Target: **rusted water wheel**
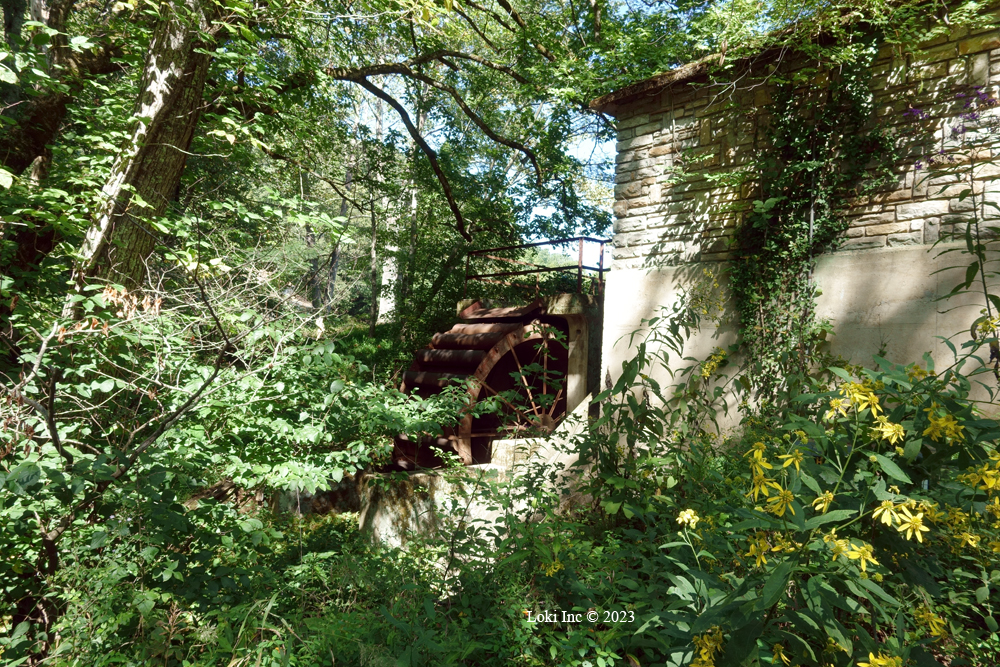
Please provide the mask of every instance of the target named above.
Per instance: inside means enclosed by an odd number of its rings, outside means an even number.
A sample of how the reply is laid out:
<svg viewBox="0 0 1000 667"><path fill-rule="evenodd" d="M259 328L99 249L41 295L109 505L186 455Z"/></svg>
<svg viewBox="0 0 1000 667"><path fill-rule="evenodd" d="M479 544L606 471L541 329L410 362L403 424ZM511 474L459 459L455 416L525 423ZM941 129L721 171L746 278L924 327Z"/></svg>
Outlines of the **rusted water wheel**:
<svg viewBox="0 0 1000 667"><path fill-rule="evenodd" d="M523 436L550 432L566 414L567 326L565 318L547 316L541 300L523 307L486 309L475 303L460 314L462 321L446 332L436 334L428 347L416 352L414 362L403 377L402 390L426 397L438 393L451 384L464 386L469 398L469 408L459 425L434 439L403 435L396 438L394 464L406 469L441 466L440 450L455 452L466 465L490 462L492 440L500 437ZM497 413L475 416L472 408L475 402L491 399L500 405Z"/></svg>

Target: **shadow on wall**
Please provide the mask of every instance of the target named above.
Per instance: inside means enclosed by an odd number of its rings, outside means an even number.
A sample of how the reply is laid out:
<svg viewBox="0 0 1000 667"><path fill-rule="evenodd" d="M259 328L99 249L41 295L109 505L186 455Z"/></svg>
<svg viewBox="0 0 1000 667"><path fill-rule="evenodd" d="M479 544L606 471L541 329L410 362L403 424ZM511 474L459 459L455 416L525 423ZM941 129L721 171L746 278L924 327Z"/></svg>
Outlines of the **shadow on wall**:
<svg viewBox="0 0 1000 667"><path fill-rule="evenodd" d="M924 352L930 352L938 371L954 363L954 355L944 337L960 352L970 338L969 330L984 306L983 293L969 292L938 301L965 277L964 257L955 251L942 255L941 250L961 248L964 244L942 244L936 248L917 246L833 253L818 257L814 277L821 292L816 302L816 318L832 323L834 334L829 340L829 352L870 367L873 355L884 349L886 358L897 363L921 363ZM707 359L718 346L724 349L737 341L738 321L725 273L726 263L695 263L664 268L616 270L608 278L606 297L604 364L614 381L621 372L622 363L635 354L629 343L630 334L647 331L641 320L660 315L661 307L675 303L685 291L705 289L705 268L715 268L719 276L712 300L723 308L716 322L706 322L686 343L682 357L671 359L671 370L676 371ZM993 387L997 386L990 370L974 362L964 372L970 375L980 369L976 379ZM658 368L651 376L661 384L674 382L667 371ZM729 386L724 397L730 407L737 405L735 392ZM984 387L976 388L972 398L985 401L989 398Z"/></svg>

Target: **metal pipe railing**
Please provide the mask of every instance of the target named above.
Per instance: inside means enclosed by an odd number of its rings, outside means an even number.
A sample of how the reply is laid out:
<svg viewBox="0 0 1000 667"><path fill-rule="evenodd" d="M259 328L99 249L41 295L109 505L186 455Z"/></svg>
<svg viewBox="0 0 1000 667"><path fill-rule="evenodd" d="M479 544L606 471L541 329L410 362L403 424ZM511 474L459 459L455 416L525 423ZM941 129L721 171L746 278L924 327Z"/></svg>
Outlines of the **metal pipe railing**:
<svg viewBox="0 0 1000 667"><path fill-rule="evenodd" d="M577 281L577 293L582 293L584 271L597 271L598 287L599 293L603 293L603 275L607 270L604 266L604 249L609 240L583 236L574 237L478 250L467 253L465 272L464 295L467 296L469 282L474 280L484 282L508 284L494 279L499 278L534 274L536 278L536 292L539 288L538 275L543 273L558 272L576 273ZM545 246L567 245L575 242L577 246L577 264L555 267L546 267L528 262L498 256L493 253ZM515 264L533 268L516 271L505 271L489 273L471 273L471 262L474 257L483 257L490 260ZM584 243L595 243L599 245L599 261L596 267L583 265Z"/></svg>

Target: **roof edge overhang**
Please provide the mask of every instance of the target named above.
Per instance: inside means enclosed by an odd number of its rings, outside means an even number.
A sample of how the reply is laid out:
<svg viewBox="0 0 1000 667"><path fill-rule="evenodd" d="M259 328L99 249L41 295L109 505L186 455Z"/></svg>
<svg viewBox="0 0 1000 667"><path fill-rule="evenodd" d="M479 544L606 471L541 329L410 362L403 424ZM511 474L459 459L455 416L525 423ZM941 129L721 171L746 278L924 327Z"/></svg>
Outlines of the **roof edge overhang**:
<svg viewBox="0 0 1000 667"><path fill-rule="evenodd" d="M593 110L615 116L620 106L643 96L652 96L673 85L689 83L707 76L710 70L714 66L722 64L724 55L720 54L711 54L693 62L681 66L667 72L657 74L635 83L629 85L597 98L590 102L589 107Z"/></svg>

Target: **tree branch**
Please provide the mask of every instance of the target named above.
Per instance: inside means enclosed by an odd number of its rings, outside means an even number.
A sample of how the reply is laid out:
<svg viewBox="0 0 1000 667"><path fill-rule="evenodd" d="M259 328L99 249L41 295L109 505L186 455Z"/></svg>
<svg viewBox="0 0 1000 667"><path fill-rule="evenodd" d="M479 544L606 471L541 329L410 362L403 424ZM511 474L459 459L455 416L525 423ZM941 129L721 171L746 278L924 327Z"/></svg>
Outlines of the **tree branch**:
<svg viewBox="0 0 1000 667"><path fill-rule="evenodd" d="M464 12L461 9L456 3L453 6L454 11L461 17L462 17L471 28L494 52L499 53L499 49L492 43L469 16Z"/></svg>
<svg viewBox="0 0 1000 667"><path fill-rule="evenodd" d="M427 158L441 186L450 208L456 221L456 228L460 235L468 241L473 241L466 227L465 220L454 197L451 186L438 161L436 152L428 145L414 125L406 109L394 98L364 78L349 78L353 81L390 105L397 113L411 137ZM412 75L412 70L408 73Z"/></svg>
<svg viewBox="0 0 1000 667"><path fill-rule="evenodd" d="M504 21L503 18L491 10L487 8L477 4L471 0L462 0L469 6L493 17L498 23L511 33L516 33L515 29Z"/></svg>
<svg viewBox="0 0 1000 667"><path fill-rule="evenodd" d="M365 210L365 207L349 196L340 186L341 184L308 168L300 160L276 152L262 145L261 150L269 157L273 159L284 161L294 165L311 176L326 183L345 201L350 202L353 206L359 210ZM346 187L347 184L342 184Z"/></svg>
<svg viewBox="0 0 1000 667"><path fill-rule="evenodd" d="M527 24L524 20L511 5L507 0L497 0L498 3L524 31L528 28ZM532 41L532 45L537 51L551 62L555 62L556 58L545 46Z"/></svg>
<svg viewBox="0 0 1000 667"><path fill-rule="evenodd" d="M413 72L409 75L431 86L448 93L455 101L470 120L493 141L518 151L525 155L531 162L535 170L537 187L541 190L543 182L542 175L535 153L525 145L497 134L485 121L469 107L456 89L419 72Z"/></svg>

